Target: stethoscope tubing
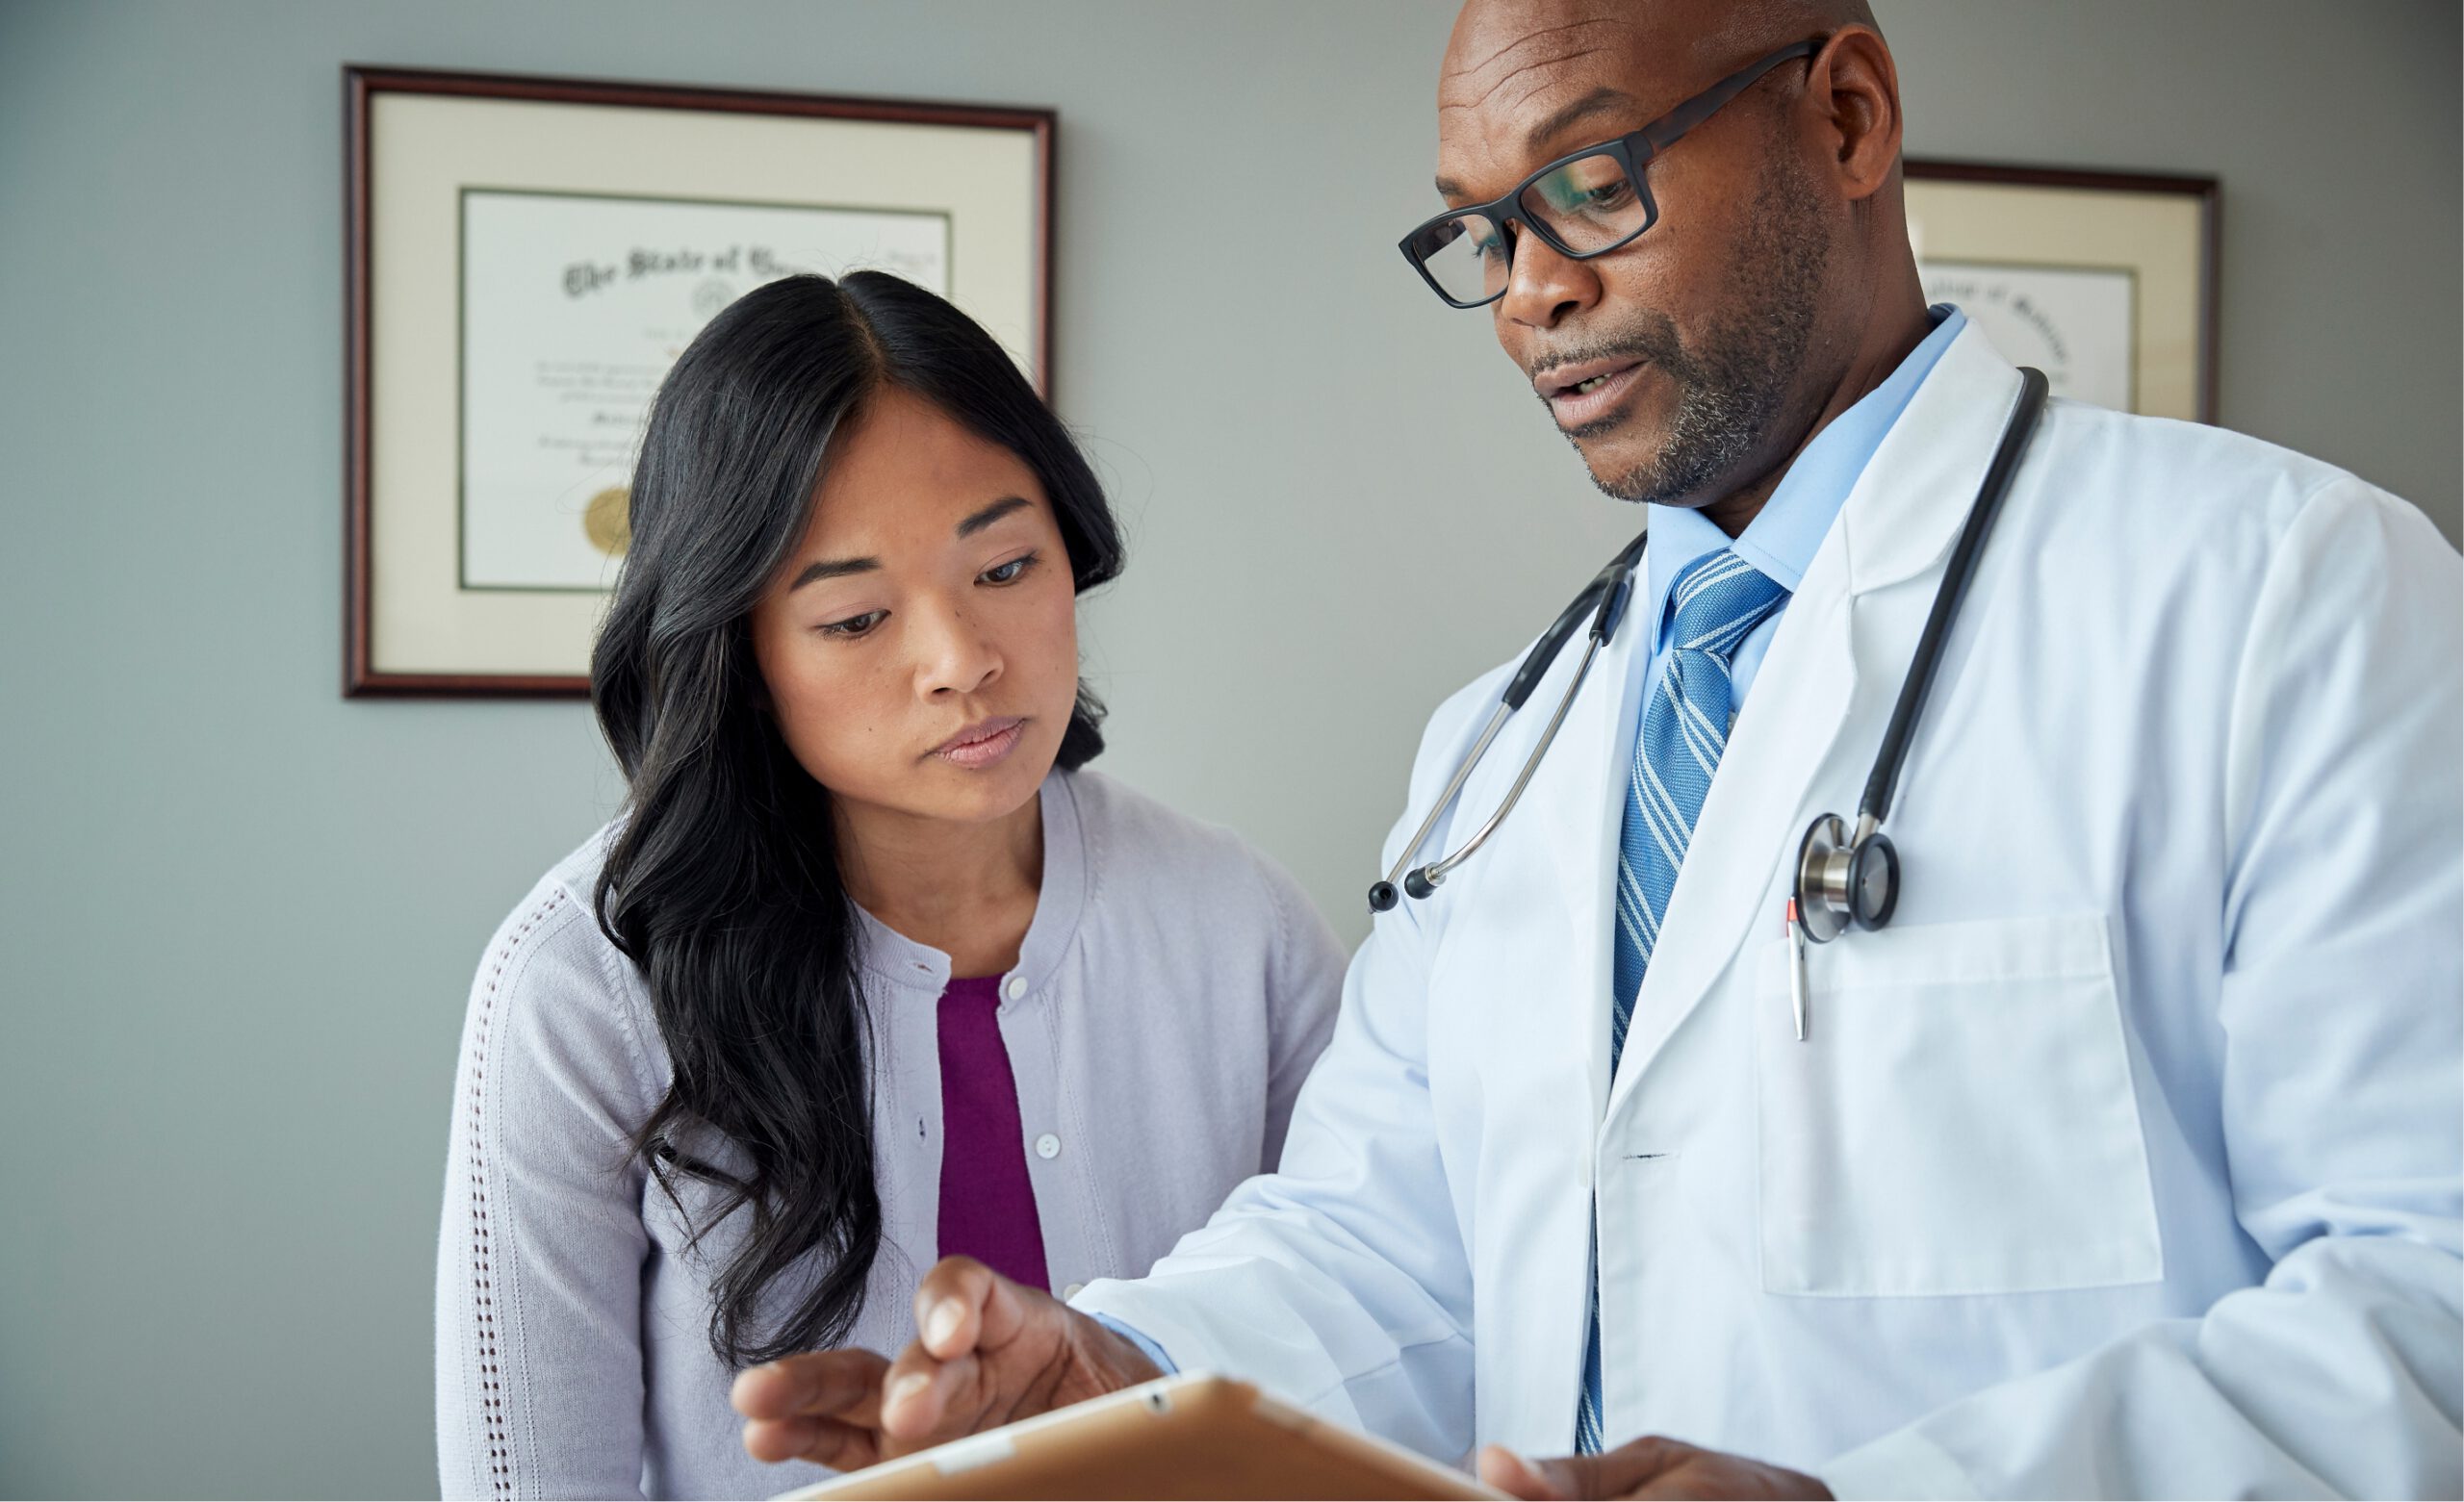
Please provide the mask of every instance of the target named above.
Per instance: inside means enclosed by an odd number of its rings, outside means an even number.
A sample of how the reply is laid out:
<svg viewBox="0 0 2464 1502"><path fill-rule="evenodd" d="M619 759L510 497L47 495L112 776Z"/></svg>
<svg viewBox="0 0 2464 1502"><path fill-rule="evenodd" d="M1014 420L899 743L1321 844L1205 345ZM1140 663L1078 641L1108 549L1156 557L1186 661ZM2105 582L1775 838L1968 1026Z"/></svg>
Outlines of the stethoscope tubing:
<svg viewBox="0 0 2464 1502"><path fill-rule="evenodd" d="M1406 890L1416 897L1427 897L1450 874L1478 851L1507 817L1531 780L1568 715L1601 648L1602 642L1596 635L1587 641L1567 695L1562 696L1543 732L1501 803L1479 829L1457 851L1406 876Z"/></svg>
<svg viewBox="0 0 2464 1502"><path fill-rule="evenodd" d="M1368 891L1372 912L1385 912L1397 905L1397 880L1415 898L1425 899L1497 831L1527 789L1580 691L1598 652L1612 638L1630 597L1635 570L1649 535L1647 530L1627 546L1573 600L1526 654L1482 730L1388 874ZM2020 389L1938 589L1860 802L1853 842L1861 844L1879 827L1895 794L1915 725L1932 686L1944 641L1955 622L1983 547L2040 416L2049 385L2040 370L2022 367ZM1405 873L1510 717L1522 707L1588 610L1593 619L1585 652L1548 724L1499 806L1473 836L1454 852ZM1891 855L1892 899L1874 925L1886 922L1896 890L1896 856ZM1801 875L1795 894L1800 903L1808 897Z"/></svg>
<svg viewBox="0 0 2464 1502"><path fill-rule="evenodd" d="M1630 599L1634 567L1648 539L1647 528L1621 550L1560 614L1522 659L1483 729L1386 877L1369 888L1372 912L1389 911L1396 904L1398 880L1414 898L1427 898L1447 876L1476 853L1499 827L1529 783L1573 705L1599 651L1613 638ZM1406 873L1412 859L1452 803L1507 720L1523 706L1587 612L1591 618L1586 647L1572 682L1500 806L1471 838L1450 854Z"/></svg>
<svg viewBox="0 0 2464 1502"><path fill-rule="evenodd" d="M1869 832L1886 817L1919 715L1933 684L1941 649L1958 614L1981 552L2041 413L2049 383L2042 372L2033 368L2022 368L2020 392L1946 568L1945 578L1938 590L1859 805L1858 828Z"/></svg>

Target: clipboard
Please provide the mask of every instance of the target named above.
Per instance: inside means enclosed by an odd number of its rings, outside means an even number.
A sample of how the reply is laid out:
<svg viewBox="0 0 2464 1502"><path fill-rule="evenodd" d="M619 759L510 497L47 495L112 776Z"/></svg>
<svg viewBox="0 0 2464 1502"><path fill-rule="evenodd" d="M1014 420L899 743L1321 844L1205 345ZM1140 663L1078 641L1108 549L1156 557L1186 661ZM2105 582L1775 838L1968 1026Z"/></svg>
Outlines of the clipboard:
<svg viewBox="0 0 2464 1502"><path fill-rule="evenodd" d="M789 1492L783 1499L1181 1499L1186 1502L1280 1502L1284 1499L1438 1499L1500 1497L1474 1478L1380 1438L1315 1417L1263 1393L1254 1385L1201 1372L1161 1379Z"/></svg>

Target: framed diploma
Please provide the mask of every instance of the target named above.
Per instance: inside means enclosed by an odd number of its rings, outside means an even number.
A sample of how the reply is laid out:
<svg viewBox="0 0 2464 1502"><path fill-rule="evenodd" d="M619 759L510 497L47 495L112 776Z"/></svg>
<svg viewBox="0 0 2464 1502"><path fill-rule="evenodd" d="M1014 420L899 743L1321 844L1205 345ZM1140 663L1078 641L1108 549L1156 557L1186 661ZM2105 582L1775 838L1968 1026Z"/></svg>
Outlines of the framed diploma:
<svg viewBox="0 0 2464 1502"><path fill-rule="evenodd" d="M2211 177L2113 173L1910 159L1903 164L1911 238L1929 302L1955 302L1981 325L2007 359L2044 369L2053 394L2130 412L2215 421L2218 182Z"/></svg>
<svg viewBox="0 0 2464 1502"><path fill-rule="evenodd" d="M951 298L999 338L1041 389L1049 367L1053 112L348 66L345 70L346 155L346 695L586 695L589 646L628 543L629 477L649 403L669 367L705 323L744 292L784 275L886 269Z"/></svg>

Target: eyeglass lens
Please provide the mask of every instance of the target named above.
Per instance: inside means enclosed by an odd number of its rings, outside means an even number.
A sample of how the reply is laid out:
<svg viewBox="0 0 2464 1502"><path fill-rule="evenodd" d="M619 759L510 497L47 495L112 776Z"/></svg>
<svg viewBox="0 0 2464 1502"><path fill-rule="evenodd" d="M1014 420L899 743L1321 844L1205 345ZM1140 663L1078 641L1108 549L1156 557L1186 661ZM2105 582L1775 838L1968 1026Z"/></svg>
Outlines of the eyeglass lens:
<svg viewBox="0 0 2464 1502"><path fill-rule="evenodd" d="M1525 222L1543 224L1557 242L1578 256L1607 250L1641 233L1652 222L1653 213L1619 158L1604 151L1570 161L1529 185L1516 200ZM1503 288L1511 254L1488 219L1476 214L1436 220L1413 242L1413 251L1429 275L1450 297L1468 304L1495 297Z"/></svg>

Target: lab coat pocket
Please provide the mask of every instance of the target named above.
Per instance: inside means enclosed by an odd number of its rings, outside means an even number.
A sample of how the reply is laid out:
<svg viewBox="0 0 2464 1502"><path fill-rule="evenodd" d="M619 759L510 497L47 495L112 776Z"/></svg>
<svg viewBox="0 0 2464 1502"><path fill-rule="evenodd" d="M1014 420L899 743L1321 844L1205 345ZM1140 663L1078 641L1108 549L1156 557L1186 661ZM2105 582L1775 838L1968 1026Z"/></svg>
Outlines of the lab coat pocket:
<svg viewBox="0 0 2464 1502"><path fill-rule="evenodd" d="M1763 953L1755 989L1762 1280L1773 1294L1856 1296L1999 1294L2156 1282L2163 1270L2150 1177L2103 918L2085 915L1885 929L1809 948L1809 1036L1796 1039L1789 999L1787 944L1772 943Z"/></svg>

